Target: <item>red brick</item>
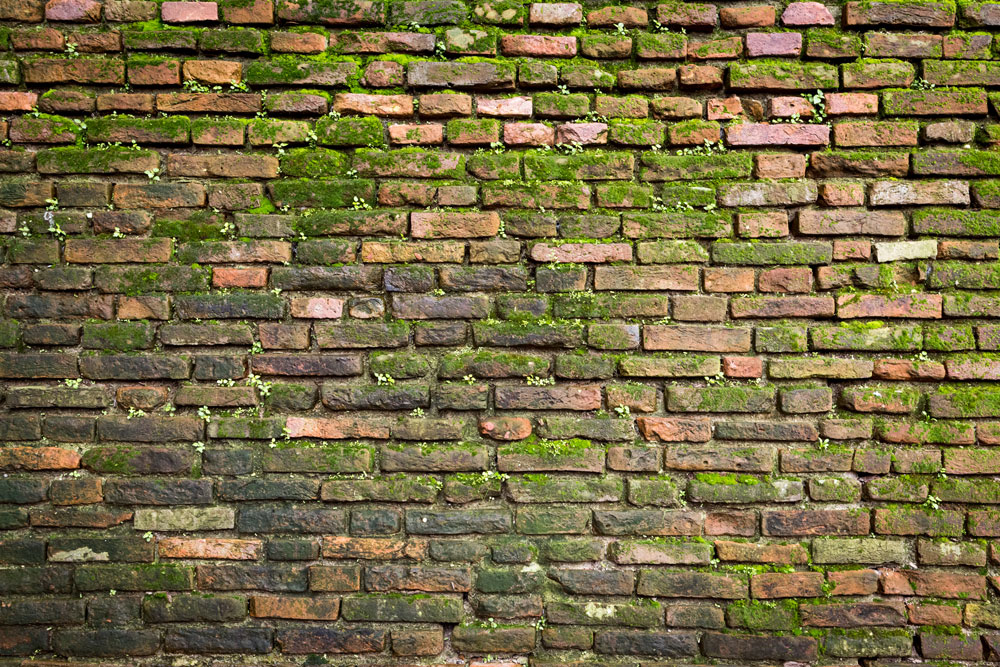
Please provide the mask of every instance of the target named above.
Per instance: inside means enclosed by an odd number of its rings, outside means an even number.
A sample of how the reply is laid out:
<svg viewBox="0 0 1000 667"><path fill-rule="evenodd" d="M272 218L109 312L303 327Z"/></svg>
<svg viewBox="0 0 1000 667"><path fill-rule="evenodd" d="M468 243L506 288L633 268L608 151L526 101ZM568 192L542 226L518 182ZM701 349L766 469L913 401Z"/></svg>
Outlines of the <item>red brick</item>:
<svg viewBox="0 0 1000 667"><path fill-rule="evenodd" d="M70 470L80 467L81 456L72 450L55 447L30 447L8 446L0 449L0 470L26 470L30 471L43 470Z"/></svg>
<svg viewBox="0 0 1000 667"><path fill-rule="evenodd" d="M757 177L773 179L786 178L804 178L806 173L806 159L804 155L790 154L757 154L755 158L755 172ZM780 235L787 235L787 223L786 221L785 233Z"/></svg>
<svg viewBox="0 0 1000 667"><path fill-rule="evenodd" d="M262 552L262 542L258 540L228 539L218 538L205 538L191 539L178 537L162 539L158 543L158 550L161 558L169 558L225 560L257 560Z"/></svg>
<svg viewBox="0 0 1000 667"><path fill-rule="evenodd" d="M257 618L272 618L298 620L335 621L338 617L340 606L340 598L313 597L309 598L299 597L282 597L270 595L255 595L250 598L250 616Z"/></svg>
<svg viewBox="0 0 1000 667"><path fill-rule="evenodd" d="M774 7L768 6L749 6L747 7L724 7L719 12L721 25L725 28L738 28L769 27L775 24L776 15Z"/></svg>
<svg viewBox="0 0 1000 667"><path fill-rule="evenodd" d="M444 127L439 124L400 124L388 126L390 139L393 143L403 145L432 145L444 143Z"/></svg>
<svg viewBox="0 0 1000 667"><path fill-rule="evenodd" d="M526 35L508 34L501 37L501 48L504 55L509 56L538 57L553 57L572 58L577 54L577 41L575 37L565 36L535 35Z"/></svg>

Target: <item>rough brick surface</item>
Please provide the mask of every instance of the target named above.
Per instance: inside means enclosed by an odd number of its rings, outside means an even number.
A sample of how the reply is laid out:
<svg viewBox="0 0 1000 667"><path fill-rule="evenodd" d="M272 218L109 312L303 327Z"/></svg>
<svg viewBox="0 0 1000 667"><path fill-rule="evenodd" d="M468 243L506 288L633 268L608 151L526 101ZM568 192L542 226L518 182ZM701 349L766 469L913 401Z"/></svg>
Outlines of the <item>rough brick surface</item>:
<svg viewBox="0 0 1000 667"><path fill-rule="evenodd" d="M706 664L898 667L904 665L1000 662L1000 74L998 3L925 0L574 3L512 0L0 0L0 667L192 667L316 665L650 667Z"/></svg>

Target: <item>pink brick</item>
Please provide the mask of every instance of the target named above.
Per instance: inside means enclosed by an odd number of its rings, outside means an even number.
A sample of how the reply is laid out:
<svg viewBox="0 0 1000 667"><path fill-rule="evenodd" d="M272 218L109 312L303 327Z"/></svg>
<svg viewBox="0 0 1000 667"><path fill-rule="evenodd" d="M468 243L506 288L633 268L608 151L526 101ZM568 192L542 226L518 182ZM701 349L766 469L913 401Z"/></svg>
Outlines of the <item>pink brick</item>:
<svg viewBox="0 0 1000 667"><path fill-rule="evenodd" d="M480 98L477 101L477 111L480 116L521 117L527 118L531 117L533 109L532 97L501 98L500 99Z"/></svg>
<svg viewBox="0 0 1000 667"><path fill-rule="evenodd" d="M860 93L826 93L825 98L826 111L830 115L873 115L878 113L878 96L874 94Z"/></svg>
<svg viewBox="0 0 1000 667"><path fill-rule="evenodd" d="M787 26L830 26L835 25L835 20L827 7L819 2L795 2L788 5L782 15L782 23Z"/></svg>
<svg viewBox="0 0 1000 667"><path fill-rule="evenodd" d="M864 185L861 183L825 183L820 185L819 194L821 201L828 206L859 206L864 205L865 196Z"/></svg>
<svg viewBox="0 0 1000 667"><path fill-rule="evenodd" d="M814 114L814 107L809 101L801 97L794 96L781 96L772 98L769 102L769 107L770 115L775 118L790 118L797 115L801 118L811 118Z"/></svg>
<svg viewBox="0 0 1000 667"><path fill-rule="evenodd" d="M550 26L577 25L583 20L582 5L577 3L534 3L530 5L529 20L532 25L546 25Z"/></svg>
<svg viewBox="0 0 1000 667"><path fill-rule="evenodd" d="M739 357L731 356L729 357L723 357L722 362L725 375L732 378L754 378L761 377L763 372L763 359L756 357Z"/></svg>
<svg viewBox="0 0 1000 667"><path fill-rule="evenodd" d="M789 235L788 214L784 211L764 211L758 212L741 213L737 215L737 224L739 236L749 238L777 238ZM760 168L758 164L758 178L765 178L760 175ZM751 271L750 280L752 286L753 275ZM768 178L780 178L777 176L768 176ZM771 157L783 157L781 156L767 156Z"/></svg>
<svg viewBox="0 0 1000 667"><path fill-rule="evenodd" d="M734 96L729 98L721 99L717 98L709 99L707 103L707 118L710 120L730 120L740 116L743 112L743 105L739 98Z"/></svg>
<svg viewBox="0 0 1000 667"><path fill-rule="evenodd" d="M50 0L45 6L45 18L52 21L67 21L87 23L100 22L102 4L96 0Z"/></svg>
<svg viewBox="0 0 1000 667"><path fill-rule="evenodd" d="M746 44L747 52L750 57L775 56L797 56L801 52L802 42L802 33L749 33L746 37Z"/></svg>
<svg viewBox="0 0 1000 667"><path fill-rule="evenodd" d="M553 245L545 243L540 243L533 246L531 250L531 256L535 261L550 262L604 263L618 261L632 261L632 248L630 244L619 243L573 244Z"/></svg>
<svg viewBox="0 0 1000 667"><path fill-rule="evenodd" d="M504 142L509 145L516 146L531 146L554 145L555 130L551 127L538 123L509 123L504 125Z"/></svg>
<svg viewBox="0 0 1000 667"><path fill-rule="evenodd" d="M758 279L758 287L760 292L797 293L805 293L810 291L812 286L812 269L803 267L781 267L762 271Z"/></svg>
<svg viewBox="0 0 1000 667"><path fill-rule="evenodd" d="M574 57L577 52L577 37L567 36L533 35L508 34L502 37L501 45L504 55L513 56L544 57Z"/></svg>
<svg viewBox="0 0 1000 667"><path fill-rule="evenodd" d="M359 93L338 93L334 98L334 110L341 112L355 113L367 115L408 118L414 114L413 97L408 95L371 95Z"/></svg>
<svg viewBox="0 0 1000 667"><path fill-rule="evenodd" d="M374 61L366 66L364 73L364 80L366 84L371 87L385 87L402 86L404 79L404 72L403 67L400 63L379 61Z"/></svg>
<svg viewBox="0 0 1000 667"><path fill-rule="evenodd" d="M799 154L787 153L789 154L759 154L755 157L757 178L768 178L772 179L783 178L805 178L806 166L806 156Z"/></svg>
<svg viewBox="0 0 1000 667"><path fill-rule="evenodd" d="M731 126L726 128L726 139L729 144L735 146L823 146L829 143L830 128L824 125L776 124L750 123L744 123Z"/></svg>
<svg viewBox="0 0 1000 667"><path fill-rule="evenodd" d="M838 261L859 260L859 259L866 260L870 258L871 254L871 243L866 240L835 240L833 248L833 259Z"/></svg>
<svg viewBox="0 0 1000 667"><path fill-rule="evenodd" d="M218 21L218 5L214 2L184 2L166 1L161 4L161 17L164 22L171 23L187 23L213 21Z"/></svg>
<svg viewBox="0 0 1000 667"><path fill-rule="evenodd" d="M388 126L390 139L394 144L409 145L430 145L443 143L443 126L439 124L400 124Z"/></svg>
<svg viewBox="0 0 1000 667"><path fill-rule="evenodd" d="M337 298L307 297L300 297L291 299L291 313L293 317L320 319L333 319L340 318L343 313L344 300Z"/></svg>
<svg viewBox="0 0 1000 667"><path fill-rule="evenodd" d="M604 123L569 123L567 124L559 125L556 130L557 138L557 143L565 144L572 143L578 143L583 145L606 144L608 140L608 125Z"/></svg>

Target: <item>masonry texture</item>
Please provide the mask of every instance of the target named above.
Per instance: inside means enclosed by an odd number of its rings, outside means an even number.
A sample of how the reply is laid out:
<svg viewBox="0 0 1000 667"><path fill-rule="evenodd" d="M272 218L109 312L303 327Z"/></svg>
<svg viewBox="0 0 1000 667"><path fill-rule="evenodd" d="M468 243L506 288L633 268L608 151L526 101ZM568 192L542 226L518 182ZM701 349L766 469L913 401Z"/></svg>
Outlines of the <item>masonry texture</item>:
<svg viewBox="0 0 1000 667"><path fill-rule="evenodd" d="M0 0L0 258L0 667L75 665L502 665L650 667L694 663L858 665L927 661L1000 662L1000 40L1000 3L904 0L822 3L533 4L519 0L219 0Z"/></svg>

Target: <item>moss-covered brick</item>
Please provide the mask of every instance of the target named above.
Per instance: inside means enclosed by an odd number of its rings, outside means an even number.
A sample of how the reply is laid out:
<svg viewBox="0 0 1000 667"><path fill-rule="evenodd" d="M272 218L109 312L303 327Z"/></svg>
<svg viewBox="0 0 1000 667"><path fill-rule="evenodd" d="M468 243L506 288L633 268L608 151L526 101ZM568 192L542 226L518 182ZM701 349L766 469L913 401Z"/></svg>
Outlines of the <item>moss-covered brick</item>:
<svg viewBox="0 0 1000 667"><path fill-rule="evenodd" d="M211 272L210 267L188 266L169 266L145 268L102 266L95 272L94 285L102 292L135 295L147 293L179 291L185 292L208 289Z"/></svg>
<svg viewBox="0 0 1000 667"><path fill-rule="evenodd" d="M839 84L839 76L835 66L823 63L803 63L775 60L771 61L750 61L746 63L735 63L729 67L729 85L736 90L756 89L775 90L813 90L819 88L836 88Z"/></svg>
<svg viewBox="0 0 1000 667"><path fill-rule="evenodd" d="M142 173L158 169L160 165L159 155L152 151L119 147L109 147L103 150L65 147L39 151L36 157L38 172L49 174L85 174Z"/></svg>
<svg viewBox="0 0 1000 667"><path fill-rule="evenodd" d="M614 73L603 69L593 64L570 62L559 67L558 81L570 88L582 88L590 90L597 88L612 88L616 82L616 77Z"/></svg>
<svg viewBox="0 0 1000 667"><path fill-rule="evenodd" d="M907 351L922 349L923 333L920 328L903 326L898 327L879 324L881 326L867 326L872 323L865 323L865 326L828 326L814 327L810 329L810 343L813 349L824 350L858 350Z"/></svg>
<svg viewBox="0 0 1000 667"><path fill-rule="evenodd" d="M928 408L931 414L936 417L961 418L986 417L993 417L1000 416L1000 390L994 388L989 385L959 384L941 386L936 393L930 394Z"/></svg>
<svg viewBox="0 0 1000 667"><path fill-rule="evenodd" d="M530 375L546 375L550 362L543 357L527 354L499 351L481 350L477 352L450 352L442 358L438 370L439 376L445 378L461 378L467 375L479 377L526 377Z"/></svg>
<svg viewBox="0 0 1000 667"><path fill-rule="evenodd" d="M332 62L301 60L285 56L278 58L251 62L246 70L245 80L248 84L261 86L274 85L299 85L344 86L356 80L360 71L357 63L352 61Z"/></svg>
<svg viewBox="0 0 1000 667"><path fill-rule="evenodd" d="M998 235L1000 231L1000 222L988 211L962 210L931 208L914 211L913 222L915 231L921 234L972 237L989 237Z"/></svg>
<svg viewBox="0 0 1000 667"><path fill-rule="evenodd" d="M380 146L384 144L383 129L381 121L373 115L359 118L339 118L323 117L316 121L315 128L318 143L328 146L343 147Z"/></svg>
<svg viewBox="0 0 1000 667"><path fill-rule="evenodd" d="M191 121L185 116L171 116L159 118L143 118L124 116L107 116L89 120L86 126L87 141L105 143L128 143L133 141L156 144L184 144L189 141Z"/></svg>
<svg viewBox="0 0 1000 667"><path fill-rule="evenodd" d="M366 179L339 179L321 180L301 179L276 181L268 184L268 192L275 205L297 208L352 208L357 201L358 206L371 205L375 200L376 187L373 181Z"/></svg>
<svg viewBox="0 0 1000 667"><path fill-rule="evenodd" d="M152 348L155 332L148 322L121 322L119 323L89 323L84 326L83 331L82 344L84 348L104 350L128 351Z"/></svg>
<svg viewBox="0 0 1000 667"><path fill-rule="evenodd" d="M321 149L294 149L281 158L281 173L292 177L318 178L343 176L347 169L348 159L341 153L333 150Z"/></svg>
<svg viewBox="0 0 1000 667"><path fill-rule="evenodd" d="M394 177L462 179L465 175L465 157L457 153L445 153L437 151L418 151L405 149L397 151L374 151L364 150L356 153L352 163L353 168L361 177Z"/></svg>
<svg viewBox="0 0 1000 667"><path fill-rule="evenodd" d="M87 565L78 567L74 574L74 582L78 589L84 591L97 591L115 589L126 591L180 591L193 589L194 571L190 566L159 564L142 564L140 565Z"/></svg>
<svg viewBox="0 0 1000 667"><path fill-rule="evenodd" d="M640 175L643 180L656 181L730 179L748 178L752 170L752 157L744 153L732 153L706 156L684 155L671 155L667 153L646 152L641 154L641 166Z"/></svg>
<svg viewBox="0 0 1000 667"><path fill-rule="evenodd" d="M554 155L536 155L528 154L524 159L524 168L525 178L545 181L562 180L618 180L631 178L634 166L632 154L622 153L608 153L595 152L586 154L564 156Z"/></svg>
<svg viewBox="0 0 1000 667"><path fill-rule="evenodd" d="M891 89L882 91L881 98L884 111L887 115L900 116L912 115L917 116L930 116L942 114L967 115L977 115L987 112L987 99L985 89L967 88L932 90Z"/></svg>
<svg viewBox="0 0 1000 667"><path fill-rule="evenodd" d="M590 111L591 101L589 96L581 93L567 94L566 95L546 92L539 92L533 96L533 105L535 113L541 118L579 118L584 116Z"/></svg>
<svg viewBox="0 0 1000 667"><path fill-rule="evenodd" d="M200 33L199 38L199 47L206 51L215 51L227 53L239 53L260 54L266 52L265 35L260 31L253 29L232 29L228 30L207 30Z"/></svg>
<svg viewBox="0 0 1000 667"><path fill-rule="evenodd" d="M773 408L775 401L775 392L774 388L751 386L718 387L674 387L669 389L667 399L668 408L680 412L766 412Z"/></svg>
<svg viewBox="0 0 1000 667"><path fill-rule="evenodd" d="M801 264L828 264L832 258L832 248L828 243L808 242L778 242L774 243L715 243L712 247L712 256L715 261L722 264L749 265L778 265Z"/></svg>
<svg viewBox="0 0 1000 667"><path fill-rule="evenodd" d="M876 89L886 86L910 86L916 78L916 69L911 63L895 60L861 59L853 62L841 65L842 76L845 84L855 88L870 89Z"/></svg>
<svg viewBox="0 0 1000 667"><path fill-rule="evenodd" d="M623 214L623 233L630 238L715 238L727 236L732 232L731 214L722 212L706 212L694 210L693 211L631 212Z"/></svg>

